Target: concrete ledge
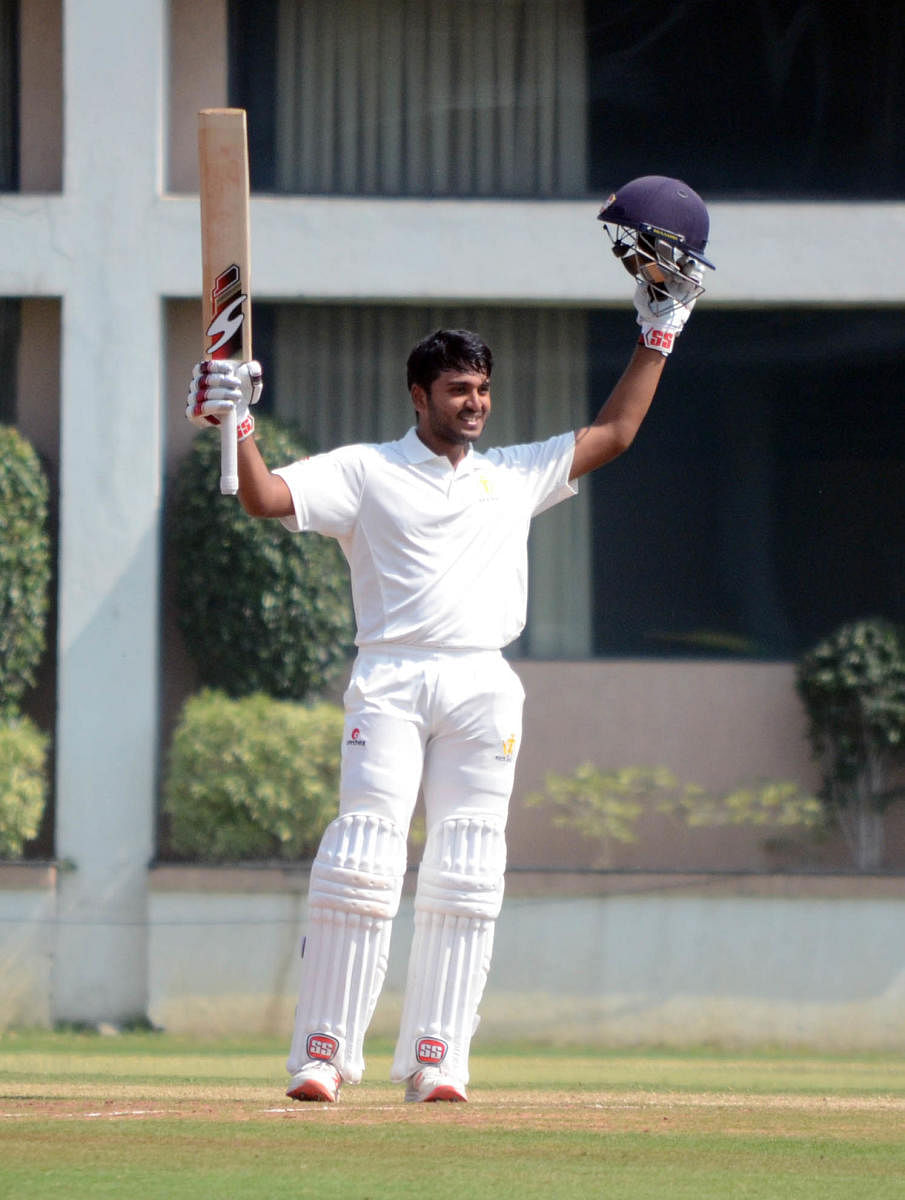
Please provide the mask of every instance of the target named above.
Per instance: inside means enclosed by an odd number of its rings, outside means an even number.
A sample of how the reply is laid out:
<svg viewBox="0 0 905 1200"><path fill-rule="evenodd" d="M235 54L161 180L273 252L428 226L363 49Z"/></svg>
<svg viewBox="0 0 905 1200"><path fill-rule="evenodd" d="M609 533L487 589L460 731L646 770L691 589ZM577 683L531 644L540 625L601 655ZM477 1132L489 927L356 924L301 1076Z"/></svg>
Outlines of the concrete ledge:
<svg viewBox="0 0 905 1200"><path fill-rule="evenodd" d="M686 1046L704 1042L743 1046L768 1042L830 1050L905 1050L905 879L898 877L756 875L514 871L497 929L493 966L482 1009L483 1038L608 1045L651 1044ZM299 948L306 921L307 867L302 863L224 867L157 866L150 871L147 919L149 1018L162 1028L204 1036L252 1032L289 1036L299 976ZM49 1025L58 924L55 867L47 864L0 865L0 1027ZM392 1036L398 1023L413 921L411 872L393 934L387 979L371 1031Z"/></svg>
<svg viewBox="0 0 905 1200"><path fill-rule="evenodd" d="M865 875L850 873L795 874L779 872L769 874L739 871L667 872L509 868L506 877L506 895L539 897L692 894L716 896L769 896L789 898L905 898L905 876L898 874ZM262 862L224 865L156 864L150 869L149 882L151 893L195 892L242 895L251 894L306 894L311 864ZM406 874L405 893L413 894L417 872L412 868ZM5 867L0 865L0 886L2 890Z"/></svg>
<svg viewBox="0 0 905 1200"><path fill-rule="evenodd" d="M58 867L55 863L33 862L0 862L0 891L15 890L52 890L56 887Z"/></svg>

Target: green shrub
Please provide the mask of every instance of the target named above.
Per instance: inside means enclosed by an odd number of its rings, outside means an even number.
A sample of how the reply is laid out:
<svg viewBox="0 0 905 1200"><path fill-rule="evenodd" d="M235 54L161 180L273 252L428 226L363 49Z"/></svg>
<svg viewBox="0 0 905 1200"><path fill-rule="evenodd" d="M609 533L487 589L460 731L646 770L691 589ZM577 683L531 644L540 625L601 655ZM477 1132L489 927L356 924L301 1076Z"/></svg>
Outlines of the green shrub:
<svg viewBox="0 0 905 1200"><path fill-rule="evenodd" d="M48 484L38 456L28 442L12 427L0 426L0 716L14 716L24 692L34 683L35 672L45 648L51 556L48 522Z"/></svg>
<svg viewBox="0 0 905 1200"><path fill-rule="evenodd" d="M219 441L215 436L199 435L177 478L169 536L175 567L175 596L181 630L204 685L223 690L235 697L261 692L296 702L323 691L336 677L351 653L354 630L347 566L336 541L314 534L292 535L278 521L249 518L235 498L218 495ZM259 417L256 435L267 463L279 467L307 454L295 435L274 421Z"/></svg>
<svg viewBox="0 0 905 1200"><path fill-rule="evenodd" d="M801 658L797 668L796 686L808 716L808 735L815 760L819 763L822 776L821 797L831 817L838 822L858 869L876 869L882 864L885 838L884 821L887 806L905 794L900 776L905 760L905 635L899 627L880 617L845 623Z"/></svg>
<svg viewBox="0 0 905 1200"><path fill-rule="evenodd" d="M695 783L682 783L668 768L635 766L605 771L586 761L569 774L547 773L544 791L531 793L525 800L528 807L550 807L553 826L578 832L584 840L599 844L598 865L609 866L614 845L638 843L637 823L643 816L658 815L679 820L689 829L748 825L778 828L796 827L806 830L818 830L823 815L820 802L792 781L762 781L715 794Z"/></svg>
<svg viewBox="0 0 905 1200"><path fill-rule="evenodd" d="M29 719L20 717L0 724L0 858L13 858L21 856L25 842L35 837L39 830L47 798L47 783L46 760L49 739Z"/></svg>
<svg viewBox="0 0 905 1200"><path fill-rule="evenodd" d="M237 700L207 688L187 701L173 739L164 787L164 809L170 819L170 846L177 856L207 861L233 861L276 858L298 859L310 856L337 809L343 712L338 706L326 703L306 705L276 700L260 693Z"/></svg>

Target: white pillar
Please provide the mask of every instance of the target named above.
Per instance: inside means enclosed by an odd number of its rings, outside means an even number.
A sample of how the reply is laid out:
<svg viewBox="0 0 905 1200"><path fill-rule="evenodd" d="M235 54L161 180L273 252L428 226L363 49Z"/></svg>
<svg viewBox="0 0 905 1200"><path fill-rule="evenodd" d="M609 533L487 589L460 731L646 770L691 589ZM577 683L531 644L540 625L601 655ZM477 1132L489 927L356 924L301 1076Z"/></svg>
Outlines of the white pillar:
<svg viewBox="0 0 905 1200"><path fill-rule="evenodd" d="M153 212L161 190L165 0L68 0L64 5L64 211L66 275L62 323L56 855L73 866L61 873L52 1008L55 1021L121 1021L147 1014L147 866L153 850L157 747L159 530L161 491L161 307L158 293Z"/></svg>

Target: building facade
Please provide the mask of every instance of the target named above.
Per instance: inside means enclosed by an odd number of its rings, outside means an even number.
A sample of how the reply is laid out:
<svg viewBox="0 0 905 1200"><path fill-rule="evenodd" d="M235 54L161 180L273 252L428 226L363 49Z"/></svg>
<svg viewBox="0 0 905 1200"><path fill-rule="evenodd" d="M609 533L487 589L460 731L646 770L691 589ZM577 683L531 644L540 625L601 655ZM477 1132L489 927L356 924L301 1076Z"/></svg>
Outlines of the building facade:
<svg viewBox="0 0 905 1200"><path fill-rule="evenodd" d="M684 176L709 202L716 271L670 366L654 412L632 452L583 488L581 498L537 522L529 628L512 655L530 690L519 794L593 756L604 766L665 763L683 778L720 788L754 777L813 779L793 682L795 656L846 618L878 614L905 620L902 582L905 476L898 369L905 343L905 283L894 267L904 246L901 32L884 20L884 4L860 5L856 34L840 16L803 4L746 13L727 31L709 2L676 5L659 29L644 5L542 0L440 4L412 1L4 0L0 290L4 360L15 367L2 410L43 453L56 488L59 554L53 655L36 702L55 729L55 856L74 864L58 885L55 1015L73 1019L146 1010L146 953L135 933L147 919L147 867L157 852L157 790L169 729L194 676L169 610L162 527L168 480L194 435L181 416L188 372L201 351L195 112L235 103L248 108L253 182L253 284L268 409L299 422L314 446L395 435L408 415L400 364L410 341L438 323L478 324L496 350L494 441L547 435L585 420L599 406L632 347L631 283L610 258L595 211L618 184L645 172ZM512 862L537 866L541 851L557 865L583 865L580 847L557 837L515 798ZM764 866L756 844L722 850L721 866ZM657 867L683 866L681 847L661 848ZM878 64L855 84L852 61Z"/></svg>

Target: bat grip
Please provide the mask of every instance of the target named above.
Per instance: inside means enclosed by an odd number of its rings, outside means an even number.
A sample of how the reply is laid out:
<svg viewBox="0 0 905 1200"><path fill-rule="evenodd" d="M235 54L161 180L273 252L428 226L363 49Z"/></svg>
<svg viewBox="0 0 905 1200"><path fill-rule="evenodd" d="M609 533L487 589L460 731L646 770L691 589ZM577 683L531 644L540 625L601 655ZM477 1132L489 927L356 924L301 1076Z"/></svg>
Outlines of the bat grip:
<svg viewBox="0 0 905 1200"><path fill-rule="evenodd" d="M221 460L220 493L226 495L234 495L238 492L239 484L238 476L237 425L236 411L234 407L220 416Z"/></svg>

